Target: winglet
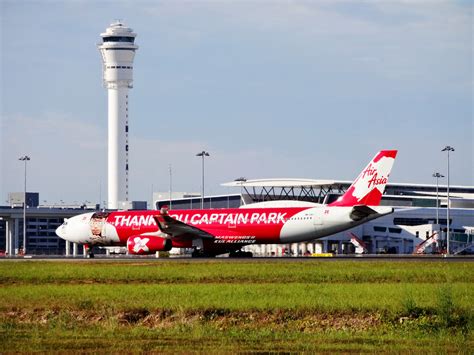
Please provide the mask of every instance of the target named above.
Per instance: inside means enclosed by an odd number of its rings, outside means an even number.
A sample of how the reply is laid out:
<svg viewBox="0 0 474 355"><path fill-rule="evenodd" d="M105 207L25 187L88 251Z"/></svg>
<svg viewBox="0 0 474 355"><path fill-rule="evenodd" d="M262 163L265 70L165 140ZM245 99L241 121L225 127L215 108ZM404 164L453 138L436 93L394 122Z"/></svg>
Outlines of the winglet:
<svg viewBox="0 0 474 355"><path fill-rule="evenodd" d="M376 155L360 174L346 192L345 194L329 205L330 206L346 206L346 207L358 205L378 206L379 205L395 159L397 154L397 150L382 150L376 154Z"/></svg>

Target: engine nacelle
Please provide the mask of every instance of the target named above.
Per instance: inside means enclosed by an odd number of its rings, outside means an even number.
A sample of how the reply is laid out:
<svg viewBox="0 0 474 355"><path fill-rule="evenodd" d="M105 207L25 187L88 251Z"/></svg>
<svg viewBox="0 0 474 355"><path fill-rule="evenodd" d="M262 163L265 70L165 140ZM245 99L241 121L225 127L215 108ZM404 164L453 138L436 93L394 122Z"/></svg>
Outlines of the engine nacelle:
<svg viewBox="0 0 474 355"><path fill-rule="evenodd" d="M172 247L172 243L170 239L163 238L159 237L147 236L130 236L127 241L127 248L129 253L137 255L152 254L158 251L169 251Z"/></svg>

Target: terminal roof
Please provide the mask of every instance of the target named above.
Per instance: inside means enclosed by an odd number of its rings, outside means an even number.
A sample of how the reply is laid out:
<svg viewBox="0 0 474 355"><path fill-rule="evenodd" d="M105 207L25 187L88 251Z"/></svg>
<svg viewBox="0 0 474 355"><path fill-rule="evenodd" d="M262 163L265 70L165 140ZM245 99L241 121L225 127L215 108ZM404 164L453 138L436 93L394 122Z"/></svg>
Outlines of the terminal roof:
<svg viewBox="0 0 474 355"><path fill-rule="evenodd" d="M291 178L278 178L274 179L264 179L240 180L224 183L220 185L230 187L318 187L335 185L340 184L346 184L351 182L346 181L326 180L305 179Z"/></svg>
<svg viewBox="0 0 474 355"><path fill-rule="evenodd" d="M223 183L220 186L231 187L273 187L277 188L290 187L315 187L340 186L338 185L349 186L353 181L337 180L311 179L295 178L268 178L266 179L261 179L235 180L231 182ZM392 183L388 182L387 187L395 188L410 189L408 188L424 190L425 189L432 190L436 188L436 184L406 183ZM474 193L474 186L454 185L450 185L450 189L462 191L468 193ZM446 188L447 185L439 184L439 189Z"/></svg>

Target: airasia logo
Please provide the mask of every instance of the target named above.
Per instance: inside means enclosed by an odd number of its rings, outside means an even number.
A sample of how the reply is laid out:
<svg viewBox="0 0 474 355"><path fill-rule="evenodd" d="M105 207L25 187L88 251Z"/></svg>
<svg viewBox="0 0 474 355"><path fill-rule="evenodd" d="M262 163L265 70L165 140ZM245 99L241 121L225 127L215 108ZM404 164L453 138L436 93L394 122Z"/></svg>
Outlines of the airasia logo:
<svg viewBox="0 0 474 355"><path fill-rule="evenodd" d="M373 176L374 174L377 175L377 170L371 165L373 164L369 164L369 165L362 173L362 179L363 179L367 176Z"/></svg>
<svg viewBox="0 0 474 355"><path fill-rule="evenodd" d="M377 173L375 173L372 178L368 181L368 188L374 187L378 185L386 184L387 182L387 178L382 176L383 177L378 178Z"/></svg>
<svg viewBox="0 0 474 355"><path fill-rule="evenodd" d="M369 189L379 185L386 184L387 182L387 178L383 176L379 177L378 178L378 174L377 169L372 166L372 164L368 164L370 165L363 171L362 175L362 179L368 178L371 177L368 181L368 187Z"/></svg>

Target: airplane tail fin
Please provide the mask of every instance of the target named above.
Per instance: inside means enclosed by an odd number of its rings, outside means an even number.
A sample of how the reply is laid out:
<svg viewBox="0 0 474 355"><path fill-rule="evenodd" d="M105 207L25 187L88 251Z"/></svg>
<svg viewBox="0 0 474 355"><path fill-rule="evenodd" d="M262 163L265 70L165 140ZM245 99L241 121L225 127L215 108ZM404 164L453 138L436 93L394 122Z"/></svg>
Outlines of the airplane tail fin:
<svg viewBox="0 0 474 355"><path fill-rule="evenodd" d="M382 150L376 154L376 155L360 174L345 193L345 194L329 205L330 206L346 206L344 207L359 205L379 206L379 205L393 165L395 158L397 154L397 150Z"/></svg>

